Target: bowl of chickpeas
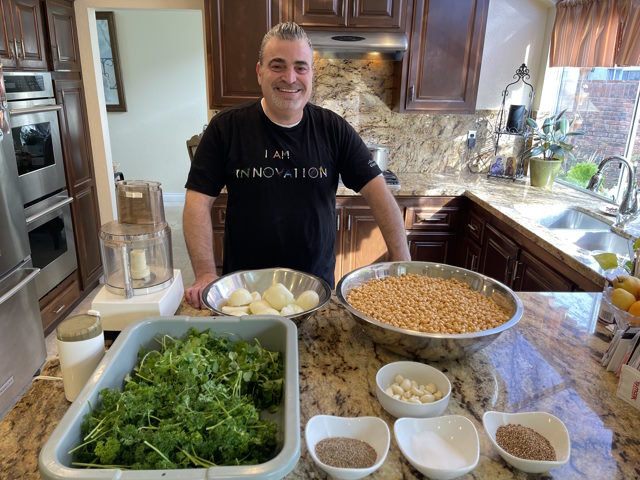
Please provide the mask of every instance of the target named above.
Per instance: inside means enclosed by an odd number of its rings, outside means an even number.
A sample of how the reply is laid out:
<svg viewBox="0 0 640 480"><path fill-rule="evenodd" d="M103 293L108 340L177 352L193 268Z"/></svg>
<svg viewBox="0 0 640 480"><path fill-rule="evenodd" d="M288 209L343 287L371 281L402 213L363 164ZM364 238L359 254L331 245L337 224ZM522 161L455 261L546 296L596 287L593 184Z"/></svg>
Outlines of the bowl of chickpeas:
<svg viewBox="0 0 640 480"><path fill-rule="evenodd" d="M506 330L517 324L523 313L522 302L514 292L502 283L481 274L461 268L439 263L410 261L377 263L357 269L345 275L336 286L337 298L363 330L374 342L393 352L404 356L433 361L459 358L473 353L485 347Z"/></svg>

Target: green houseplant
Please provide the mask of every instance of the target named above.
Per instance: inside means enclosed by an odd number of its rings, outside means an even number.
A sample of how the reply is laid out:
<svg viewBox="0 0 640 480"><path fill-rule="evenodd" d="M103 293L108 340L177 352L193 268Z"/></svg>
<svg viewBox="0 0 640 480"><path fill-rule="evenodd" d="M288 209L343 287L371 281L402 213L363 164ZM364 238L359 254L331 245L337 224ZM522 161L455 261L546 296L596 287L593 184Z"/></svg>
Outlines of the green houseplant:
<svg viewBox="0 0 640 480"><path fill-rule="evenodd" d="M559 114L550 116L545 119L541 126L531 118L527 118L527 124L533 131L531 147L525 151L525 158L529 159L531 185L544 188L550 189L566 157L567 158L575 159L572 151L575 146L567 142L569 137L579 135L584 135L584 131L570 131L573 122L561 117L567 110L563 110Z"/></svg>

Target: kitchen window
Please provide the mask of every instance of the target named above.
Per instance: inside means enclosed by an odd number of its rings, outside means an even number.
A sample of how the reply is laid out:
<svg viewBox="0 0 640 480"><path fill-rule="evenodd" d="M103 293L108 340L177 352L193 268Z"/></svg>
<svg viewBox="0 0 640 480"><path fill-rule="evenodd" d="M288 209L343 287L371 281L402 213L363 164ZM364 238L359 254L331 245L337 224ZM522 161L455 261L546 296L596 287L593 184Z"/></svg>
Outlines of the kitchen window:
<svg viewBox="0 0 640 480"><path fill-rule="evenodd" d="M604 158L613 155L621 155L630 160L637 175L640 156L640 136L638 132L639 119L640 67L608 68L584 68L566 67L550 69L547 78L555 76L557 88L555 107L556 114L566 109L565 117L573 121L572 130L584 130L585 135L572 137L571 141L574 145L575 160L567 159L558 178L560 182L579 188L584 188L595 171L599 162ZM627 171L615 163L610 165L605 169L603 185L597 193L608 200L619 204L626 182Z"/></svg>

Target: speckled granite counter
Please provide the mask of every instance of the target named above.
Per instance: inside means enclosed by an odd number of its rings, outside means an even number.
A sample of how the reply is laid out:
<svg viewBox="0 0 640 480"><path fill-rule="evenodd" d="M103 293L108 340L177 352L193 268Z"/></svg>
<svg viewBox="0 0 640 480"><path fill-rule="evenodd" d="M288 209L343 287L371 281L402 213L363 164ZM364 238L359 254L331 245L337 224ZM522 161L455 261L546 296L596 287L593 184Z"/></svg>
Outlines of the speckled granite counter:
<svg viewBox="0 0 640 480"><path fill-rule="evenodd" d="M514 181L469 172L442 174L398 173L401 188L392 192L397 196L465 196L528 238L555 257L559 261L598 285L604 287L604 273L592 257L591 253L578 247L571 242L537 223L535 217L568 207L574 207L610 224L614 222L616 218L600 213L599 207L609 204L593 196L556 183L550 191L530 186L528 177ZM352 190L342 187L337 190L339 195L356 195Z"/></svg>
<svg viewBox="0 0 640 480"><path fill-rule="evenodd" d="M492 479L511 478L527 478L525 474L506 465L492 448L480 421L486 410L514 412L544 410L564 420L570 434L572 448L570 462L561 468L551 471L547 478L590 479L636 478L640 477L640 413L615 396L616 377L602 368L598 362L609 341L596 326L600 294L588 293L519 293L526 311L517 326L505 332L491 345L468 358L432 364L447 374L452 384L452 395L445 414L461 414L473 421L480 435L481 457L477 468L464 478ZM381 408L375 397L375 375L379 366L401 358L371 343L339 304L332 302L298 327L301 413L301 458L289 479L325 478L312 462L303 440L304 427L311 416L322 413L349 416L375 415L384 419L392 429L394 419ZM37 380L21 400L0 423L0 479L37 479L37 454L68 407L60 382ZM383 467L370 478L383 479L413 479L422 477L403 458L393 439L390 451ZM192 309L183 302L178 313L193 316L207 313ZM51 375L60 372L54 361L42 372Z"/></svg>

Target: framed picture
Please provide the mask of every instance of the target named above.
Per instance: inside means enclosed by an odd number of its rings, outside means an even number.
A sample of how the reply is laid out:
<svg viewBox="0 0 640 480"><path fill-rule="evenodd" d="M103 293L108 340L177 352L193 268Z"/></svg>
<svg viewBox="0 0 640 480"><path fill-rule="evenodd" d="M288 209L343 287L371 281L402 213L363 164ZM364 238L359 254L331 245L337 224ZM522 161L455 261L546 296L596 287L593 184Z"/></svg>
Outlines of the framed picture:
<svg viewBox="0 0 640 480"><path fill-rule="evenodd" d="M101 65L105 98L107 111L120 112L126 112L126 105L121 74L114 17L114 12L96 12L96 21Z"/></svg>

